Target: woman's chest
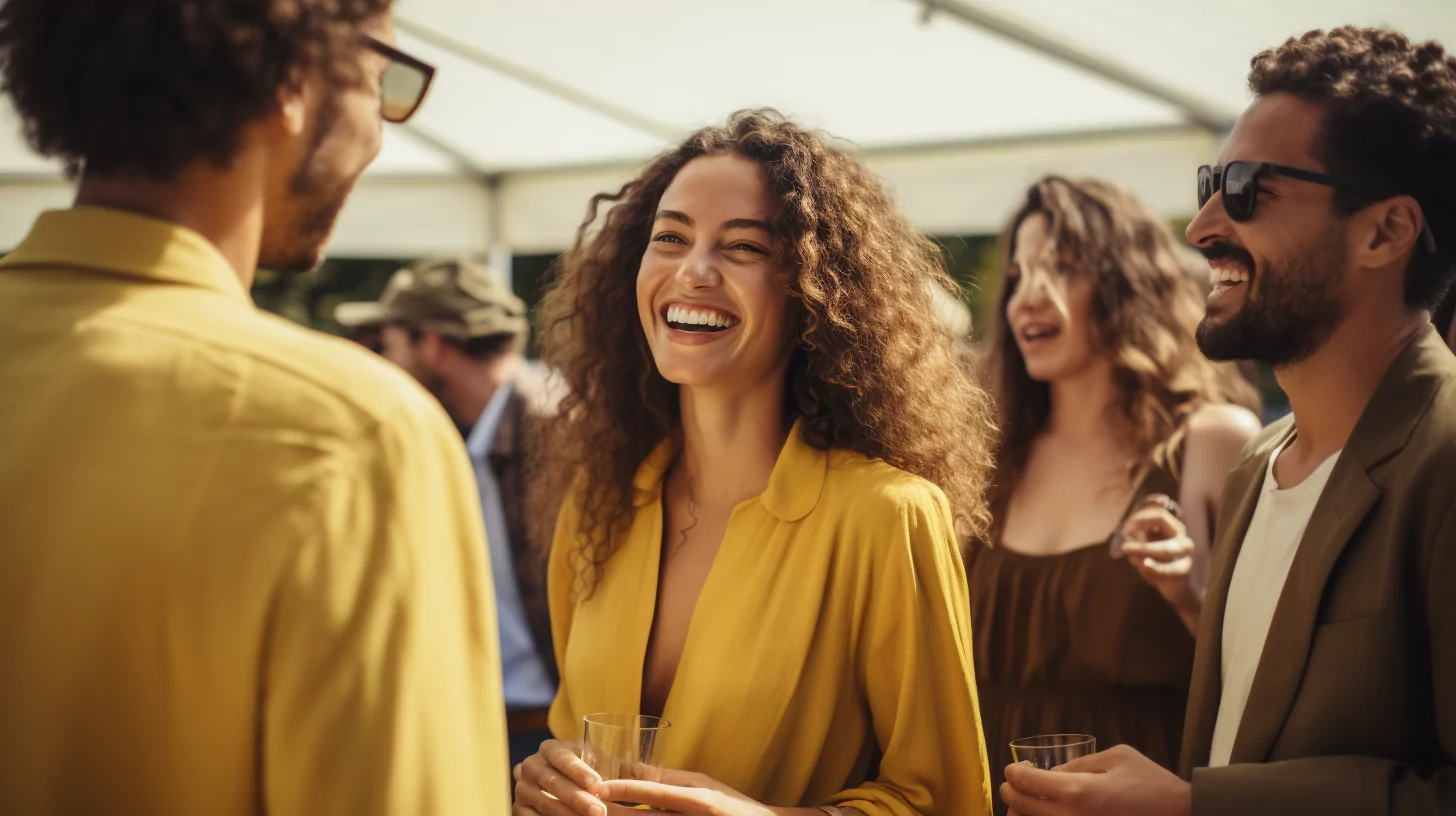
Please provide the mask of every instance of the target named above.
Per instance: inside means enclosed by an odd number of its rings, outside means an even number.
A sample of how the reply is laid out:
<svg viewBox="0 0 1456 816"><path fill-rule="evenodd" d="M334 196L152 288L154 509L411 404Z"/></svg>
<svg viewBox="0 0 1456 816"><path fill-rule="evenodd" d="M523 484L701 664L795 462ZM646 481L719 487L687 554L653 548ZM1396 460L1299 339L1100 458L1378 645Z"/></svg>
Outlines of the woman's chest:
<svg viewBox="0 0 1456 816"><path fill-rule="evenodd" d="M817 685L828 695L853 685L850 656L856 651L852 611L857 579L834 554L834 540L805 540L789 526L739 514L731 524L705 572L699 560L663 554L671 545L652 547L652 530L614 557L592 597L579 604L567 642L564 670L574 709L637 712L647 688L669 676L668 690L655 689L665 717L694 731L711 723L741 734L774 729L799 696Z"/></svg>
<svg viewBox="0 0 1456 816"><path fill-rule="evenodd" d="M1012 495L1002 508L998 526L1003 544L1019 552L1036 555L1060 554L1107 539L1117 527L1134 491L1125 460L1111 454L1098 455L1094 452L1068 453L1052 449L1032 456Z"/></svg>

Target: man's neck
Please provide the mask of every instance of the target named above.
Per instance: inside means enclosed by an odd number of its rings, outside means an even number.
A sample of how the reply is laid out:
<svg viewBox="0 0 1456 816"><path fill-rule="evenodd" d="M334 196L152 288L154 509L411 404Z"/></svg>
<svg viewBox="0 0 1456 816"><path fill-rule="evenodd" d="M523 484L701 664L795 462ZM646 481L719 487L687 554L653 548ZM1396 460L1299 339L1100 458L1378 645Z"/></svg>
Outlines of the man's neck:
<svg viewBox="0 0 1456 816"><path fill-rule="evenodd" d="M215 246L228 262L246 288L251 288L259 258L263 218L261 174L245 166L251 159L241 154L228 169L219 169L208 162L202 161L183 169L174 179L164 182L137 175L123 175L100 177L85 175L79 182L75 206L96 206L133 213L172 223L196 232Z"/></svg>
<svg viewBox="0 0 1456 816"><path fill-rule="evenodd" d="M1319 351L1299 364L1275 369L1276 378L1289 399L1299 436L1280 458L1275 477L1282 487L1297 483L1322 462L1345 447L1363 412L1396 359L1429 323L1429 314L1423 311L1408 311L1396 317L1355 314L1346 319Z"/></svg>
<svg viewBox="0 0 1456 816"><path fill-rule="evenodd" d="M683 387L681 393L682 453L679 465L681 477L686 479L699 502L723 503L731 506L764 492L789 431L783 408L785 392L784 377L778 376L759 388L741 389L702 389Z"/></svg>

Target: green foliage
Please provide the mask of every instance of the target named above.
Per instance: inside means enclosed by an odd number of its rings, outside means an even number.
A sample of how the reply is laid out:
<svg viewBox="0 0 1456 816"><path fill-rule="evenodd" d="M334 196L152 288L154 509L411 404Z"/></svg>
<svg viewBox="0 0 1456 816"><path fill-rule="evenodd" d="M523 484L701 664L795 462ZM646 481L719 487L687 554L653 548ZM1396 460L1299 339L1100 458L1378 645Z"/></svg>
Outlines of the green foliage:
<svg viewBox="0 0 1456 816"><path fill-rule="evenodd" d="M960 286L962 297L971 310L973 335L978 341L987 322L987 310L994 307L993 299L999 284L1001 271L996 236L947 236L933 238L941 248L950 274Z"/></svg>
<svg viewBox="0 0 1456 816"><path fill-rule="evenodd" d="M393 259L329 259L313 272L294 274L260 270L252 288L253 299L258 306L301 324L331 333L342 334L342 329L333 319L334 307L343 302L358 300L364 301L377 299L390 276L408 261Z"/></svg>

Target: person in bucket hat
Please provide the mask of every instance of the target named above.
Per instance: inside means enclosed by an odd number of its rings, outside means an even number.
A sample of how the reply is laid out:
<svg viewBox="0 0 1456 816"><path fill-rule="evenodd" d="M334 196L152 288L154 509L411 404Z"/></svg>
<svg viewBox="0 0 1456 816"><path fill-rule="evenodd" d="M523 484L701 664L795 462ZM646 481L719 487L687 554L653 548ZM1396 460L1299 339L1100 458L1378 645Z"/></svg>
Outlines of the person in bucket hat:
<svg viewBox="0 0 1456 816"><path fill-rule="evenodd" d="M437 397L460 429L477 475L495 586L512 763L519 762L546 738L546 714L557 687L545 587L544 564L531 544L532 530L549 528L532 518L533 495L528 489L527 440L551 410L546 391L525 364L524 350L529 328L525 303L488 267L467 259L428 259L394 273L377 301L342 303L334 310L337 322L355 332L379 330L381 353L413 376ZM550 514L550 503L543 503L541 512Z"/></svg>

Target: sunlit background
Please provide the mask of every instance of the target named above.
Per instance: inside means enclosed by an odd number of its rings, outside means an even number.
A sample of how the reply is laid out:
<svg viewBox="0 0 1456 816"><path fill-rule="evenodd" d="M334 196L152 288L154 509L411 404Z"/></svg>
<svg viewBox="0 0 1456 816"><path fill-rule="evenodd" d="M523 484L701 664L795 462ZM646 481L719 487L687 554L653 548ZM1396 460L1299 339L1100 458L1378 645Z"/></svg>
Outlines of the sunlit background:
<svg viewBox="0 0 1456 816"><path fill-rule="evenodd" d="M576 234L590 195L619 186L642 161L694 129L742 108L771 106L851 146L885 180L912 221L940 242L980 324L983 293L995 288L995 235L1029 183L1044 172L1103 177L1130 188L1180 230L1194 212L1194 167L1214 159L1229 127L1249 99L1244 84L1251 55L1312 27L1388 24L1418 38L1456 44L1456 3L1451 0L1014 0L736 0L732 3L655 0L401 0L396 8L400 47L440 67L436 85L420 114L405 127L388 126L385 149L345 210L323 268L304 276L259 275L254 296L263 307L332 332L332 307L342 300L373 298L400 264L431 254L483 257L533 305L545 271ZM15 245L42 209L67 206L71 192L54 165L30 153L8 108L0 112L0 250ZM1284 409L1271 381L1266 394L1273 415Z"/></svg>

